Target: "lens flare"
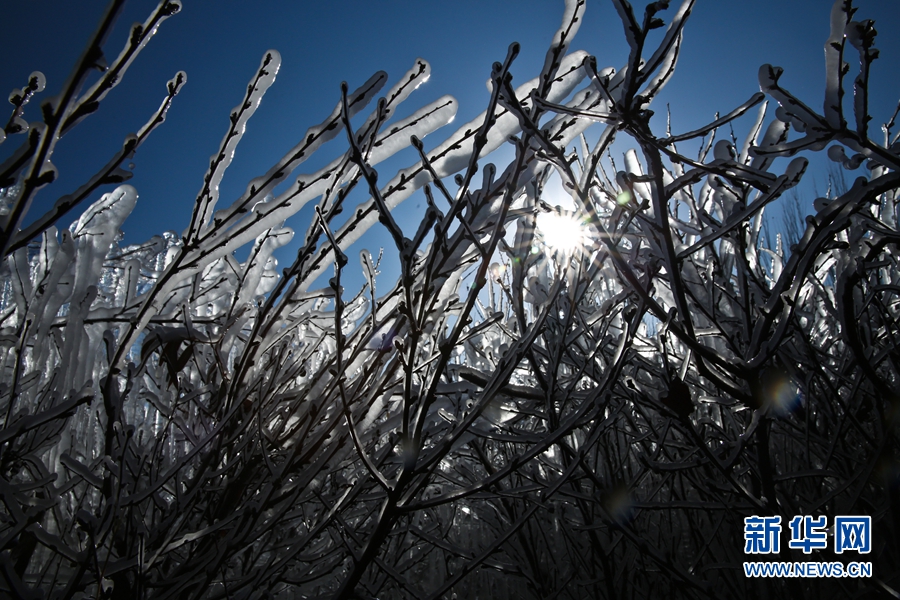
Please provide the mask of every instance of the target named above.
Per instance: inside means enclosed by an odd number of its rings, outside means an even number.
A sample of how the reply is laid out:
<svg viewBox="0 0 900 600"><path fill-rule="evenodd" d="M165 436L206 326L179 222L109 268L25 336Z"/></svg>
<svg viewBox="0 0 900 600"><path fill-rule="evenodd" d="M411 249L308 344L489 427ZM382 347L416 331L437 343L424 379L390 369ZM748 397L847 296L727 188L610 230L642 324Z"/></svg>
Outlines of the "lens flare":
<svg viewBox="0 0 900 600"><path fill-rule="evenodd" d="M777 414L786 415L797 409L802 403L803 397L802 392L796 382L785 373L772 370L766 373L763 383L764 402Z"/></svg>

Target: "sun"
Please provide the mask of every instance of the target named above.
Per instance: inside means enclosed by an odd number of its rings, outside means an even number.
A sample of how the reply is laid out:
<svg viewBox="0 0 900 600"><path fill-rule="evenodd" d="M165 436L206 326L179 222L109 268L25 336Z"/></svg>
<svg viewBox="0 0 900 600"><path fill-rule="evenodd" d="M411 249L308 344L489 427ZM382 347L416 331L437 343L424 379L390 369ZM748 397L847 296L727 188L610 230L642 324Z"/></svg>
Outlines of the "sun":
<svg viewBox="0 0 900 600"><path fill-rule="evenodd" d="M536 219L536 223L546 246L553 250L569 254L585 244L587 232L582 222L570 215L553 212L539 214Z"/></svg>

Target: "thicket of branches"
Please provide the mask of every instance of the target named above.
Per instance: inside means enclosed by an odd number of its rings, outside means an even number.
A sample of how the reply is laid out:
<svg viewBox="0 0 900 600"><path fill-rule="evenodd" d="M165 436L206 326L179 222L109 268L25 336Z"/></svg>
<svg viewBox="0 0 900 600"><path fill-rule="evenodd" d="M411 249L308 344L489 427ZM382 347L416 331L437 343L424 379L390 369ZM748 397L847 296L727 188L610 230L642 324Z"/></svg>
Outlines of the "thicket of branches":
<svg viewBox="0 0 900 600"><path fill-rule="evenodd" d="M186 78L176 75L158 111L104 168L42 216L28 213L35 196L53 182L52 153L65 134L94 111L159 25L181 7L175 0L163 0L94 84L83 90L122 2L115 0L60 94L42 102L39 120L25 122L24 105L45 88L40 73L10 97L15 109L4 134L20 133L21 146L0 168L3 264L0 333L0 593L23 598L505 597L574 598L856 597L900 586L898 459L900 240L897 217L900 155L892 119L879 130L871 126L867 105L868 69L877 55L873 22L855 19L850 0L837 0L832 10L823 111L815 110L779 85L780 68L762 65L759 93L696 132L651 131L651 102L672 75L693 1L649 3L641 16L624 0L614 0L631 51L627 64L615 70L570 47L581 20L585 0L570 0L539 76L513 88L517 44L491 70L492 95L484 113L428 152L418 140L451 120L457 104L446 96L399 122L391 116L430 72L421 61L389 88L382 72L352 91L344 87L334 111L237 198L218 201L219 184L248 121L279 70L279 55L269 51L235 110L183 233L120 248L116 235L138 197L121 166L160 122ZM746 580L742 569L744 516L872 515L874 578L858 580ZM837 164L868 169L845 190L819 199L791 248L760 235L766 209L798 184L810 153L826 151ZM535 217L553 209L541 196L550 176L559 176L587 233L574 252L545 245ZM348 258L348 247L372 227L385 227L395 244L383 253L401 266L396 283L377 278L379 258L366 251ZM293 263L277 273L272 254L291 239L290 217L311 202L316 208ZM401 229L391 210L416 193L429 206L416 232ZM411 143L421 161L388 177L377 175L377 164ZM347 148L340 158L309 174L301 163L326 142ZM499 169L482 158L505 143L515 148L514 160ZM367 283L360 292L343 289L349 270L363 271ZM630 139L633 149L614 162L608 151L615 139ZM650 31L664 27L658 47L646 47ZM780 560L806 560L783 545ZM243 264L232 253L249 244L253 247ZM851 560L821 552L817 560ZM681 152L700 139L700 152Z"/></svg>

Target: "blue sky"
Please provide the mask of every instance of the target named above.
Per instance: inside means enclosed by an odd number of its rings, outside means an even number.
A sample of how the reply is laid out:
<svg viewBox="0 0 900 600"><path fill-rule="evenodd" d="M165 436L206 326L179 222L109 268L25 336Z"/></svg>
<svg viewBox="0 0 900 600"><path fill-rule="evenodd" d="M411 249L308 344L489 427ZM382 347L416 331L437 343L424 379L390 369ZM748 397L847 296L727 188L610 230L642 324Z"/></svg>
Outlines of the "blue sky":
<svg viewBox="0 0 900 600"><path fill-rule="evenodd" d="M231 109L239 102L266 49L276 48L283 56L281 71L252 121L222 186L223 203L239 195L250 178L261 174L301 138L307 127L321 121L337 103L341 80L357 87L378 69L387 71L393 83L421 56L432 64L432 78L408 99L399 117L447 93L461 102L456 122L425 139L426 149L481 112L489 98L485 85L492 63L505 57L508 44L518 40L523 49L512 70L517 83L536 76L563 12L563 0L355 1L336 3L277 0L185 0L183 12L168 20L98 111L63 140L53 160L60 170L60 180L42 191L33 213L73 189L107 161L127 134L138 129L163 99L166 81L179 69L188 72L187 84L171 108L167 121L135 155L133 184L141 195L136 210L125 225L126 242L136 243L165 230L183 231L210 157L218 148ZM671 103L674 132L686 131L708 122L716 110L726 112L758 90L756 72L766 61L784 67L783 85L820 111L823 97L823 44L829 33L830 0L700 0L690 18L676 75L653 106L659 114ZM30 71L41 70L48 77L47 95L58 91L106 5L101 1L27 0L4 8L6 23L1 40L0 88L22 87ZM890 117L900 94L897 75L900 71L900 12L890 0L857 0L857 18L875 18L881 57L874 65L871 109L874 130ZM620 68L628 58L620 21L609 0L590 0L582 27L572 46L598 56L598 65ZM119 52L132 22L143 21L156 4L153 0L129 1L106 50L111 59ZM0 158L7 156L23 138L12 137L0 147ZM40 97L25 115L28 120L37 120ZM396 166L413 163L415 155L407 151ZM323 151L329 160L339 148ZM662 15L668 20L678 2ZM307 223L296 223L299 235Z"/></svg>

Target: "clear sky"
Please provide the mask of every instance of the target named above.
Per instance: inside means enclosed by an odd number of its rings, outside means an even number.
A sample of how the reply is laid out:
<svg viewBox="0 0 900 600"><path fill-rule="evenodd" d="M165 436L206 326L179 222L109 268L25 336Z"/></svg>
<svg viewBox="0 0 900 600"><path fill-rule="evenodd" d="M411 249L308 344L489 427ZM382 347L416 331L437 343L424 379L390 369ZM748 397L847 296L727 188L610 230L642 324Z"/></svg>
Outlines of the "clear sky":
<svg viewBox="0 0 900 600"><path fill-rule="evenodd" d="M377 70L386 70L394 83L420 56L432 64L432 78L408 99L399 117L449 92L461 102L456 122L425 139L426 148L435 146L456 128L481 112L489 99L485 84L493 62L504 59L509 42L519 41L523 49L512 70L517 83L536 76L563 12L563 0L455 0L451 2L399 0L353 0L342 2L270 0L184 0L184 10L166 22L98 111L63 140L53 160L60 170L59 181L41 192L35 211L75 188L109 159L127 134L138 129L163 99L166 81L179 69L187 72L188 80L164 123L135 155L133 184L140 194L139 204L125 226L126 242L138 242L165 230L183 231L211 154L215 153L227 125L229 110L238 103L266 48L278 49L284 59L277 79L252 121L222 186L223 204L240 194L251 177L261 174L301 138L307 127L320 122L335 106L343 79L354 89ZM830 0L699 0L689 21L676 76L653 106L659 114L671 103L674 132L687 131L709 121L716 110L727 112L758 90L757 69L766 62L785 67L782 83L808 104L821 111L824 86L823 44L829 33ZM6 5L0 45L0 88L21 87L32 70L46 74L49 86L43 97L57 93L106 5L98 0L26 0ZM873 130L890 118L900 93L900 13L894 0L857 0L857 18L875 18L881 57L874 65L871 109ZM628 52L619 20L609 0L589 0L584 23L572 46L596 55L600 66L622 67ZM118 54L132 22L143 21L157 3L153 0L131 0L106 48L110 59ZM0 147L0 159L8 155L24 137L13 137ZM40 97L25 115L28 120L37 120ZM416 158L409 152L400 159L410 165ZM301 235L307 223L296 223L295 230ZM662 15L668 21L678 2Z"/></svg>

